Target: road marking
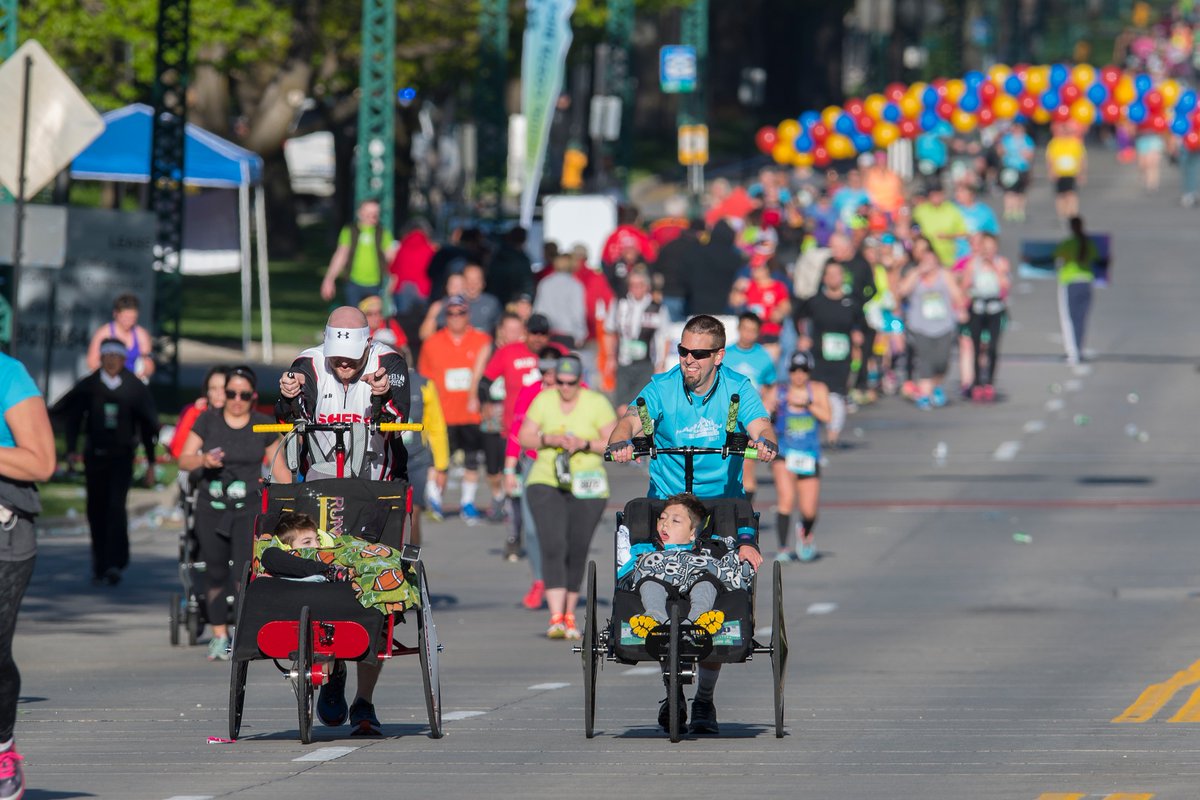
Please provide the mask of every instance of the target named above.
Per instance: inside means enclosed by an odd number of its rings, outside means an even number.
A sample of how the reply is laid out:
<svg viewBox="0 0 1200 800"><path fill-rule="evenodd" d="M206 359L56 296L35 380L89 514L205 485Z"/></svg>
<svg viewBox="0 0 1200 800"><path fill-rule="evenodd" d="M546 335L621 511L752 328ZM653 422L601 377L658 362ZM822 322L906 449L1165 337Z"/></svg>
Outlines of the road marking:
<svg viewBox="0 0 1200 800"><path fill-rule="evenodd" d="M1177 712L1174 716L1167 720L1170 723L1193 723L1200 722L1200 688L1198 688Z"/></svg>
<svg viewBox="0 0 1200 800"><path fill-rule="evenodd" d="M1082 800L1086 795L1082 793L1062 793L1053 792L1040 794L1037 800Z"/></svg>
<svg viewBox="0 0 1200 800"><path fill-rule="evenodd" d="M650 675L654 675L661 674L661 668L657 666L643 666L639 667L634 667L624 671L622 674L631 676Z"/></svg>
<svg viewBox="0 0 1200 800"><path fill-rule="evenodd" d="M999 461L1012 461L1019 451L1021 446L1018 441L1010 440L1001 443L996 449L993 454L993 459Z"/></svg>
<svg viewBox="0 0 1200 800"><path fill-rule="evenodd" d="M452 712L446 713L442 716L443 721L459 721L484 715L488 712L480 711L456 711Z"/></svg>
<svg viewBox="0 0 1200 800"><path fill-rule="evenodd" d="M544 691L555 690L568 687L571 683L563 682L550 682L546 683L537 684L527 687L528 690L533 691Z"/></svg>
<svg viewBox="0 0 1200 800"><path fill-rule="evenodd" d="M810 604L807 608L806 613L810 615L822 615L831 613L837 609L837 603L833 602L818 602Z"/></svg>
<svg viewBox="0 0 1200 800"><path fill-rule="evenodd" d="M337 746L333 747L323 747L291 760L295 762L321 762L333 760L343 757L360 748L357 746Z"/></svg>
<svg viewBox="0 0 1200 800"><path fill-rule="evenodd" d="M1155 795L1152 793L1115 793L1107 796L1104 800L1151 800Z"/></svg>
<svg viewBox="0 0 1200 800"><path fill-rule="evenodd" d="M1041 420L1032 420L1025 423L1023 427L1024 432L1029 433L1037 433L1043 431L1045 428L1045 422Z"/></svg>
<svg viewBox="0 0 1200 800"><path fill-rule="evenodd" d="M1076 378L1067 380L1063 383L1063 387L1066 391L1071 392L1079 391L1082 387L1082 382Z"/></svg>
<svg viewBox="0 0 1200 800"><path fill-rule="evenodd" d="M1062 400L1057 398L1052 398L1046 402L1045 406L1046 410L1052 412L1062 410L1064 404Z"/></svg>
<svg viewBox="0 0 1200 800"><path fill-rule="evenodd" d="M1143 723L1148 721L1170 701L1178 691L1189 685L1200 684L1200 661L1196 661L1187 669L1177 673L1165 682L1153 684L1146 688L1132 705L1120 715L1112 720L1113 723ZM1193 705L1190 699L1176 717ZM1172 718L1172 721L1191 721ZM1188 713L1194 713L1194 708Z"/></svg>

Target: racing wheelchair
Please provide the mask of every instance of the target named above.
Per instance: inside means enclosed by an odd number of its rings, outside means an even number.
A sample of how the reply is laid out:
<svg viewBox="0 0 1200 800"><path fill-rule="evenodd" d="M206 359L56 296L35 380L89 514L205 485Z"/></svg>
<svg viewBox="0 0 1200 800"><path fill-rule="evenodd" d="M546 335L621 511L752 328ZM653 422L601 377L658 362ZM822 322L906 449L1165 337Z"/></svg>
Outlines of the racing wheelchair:
<svg viewBox="0 0 1200 800"><path fill-rule="evenodd" d="M634 632L628 620L645 611L636 587L624 588L617 582L609 619L602 622L597 612L596 585L597 565L589 560L585 577L586 609L581 643L573 649L582 656L585 737L594 737L597 671L605 661L630 665L650 661L659 663L669 702L668 733L672 743L680 741L682 727L676 698L684 686L694 682L701 662L743 663L762 653L769 656L772 664L776 737L784 737L784 687L788 649L783 606L781 564L774 562L772 578L771 630L769 643L763 645L755 637L757 575L751 576L748 588L719 593L714 609L725 612L723 628L712 636L699 627L680 625L688 616L689 604L687 596L675 596L668 600L669 625L657 627L642 638ZM701 455L754 458L755 450L746 448L745 436L728 435L724 448L681 447L656 449L648 435L633 439L635 458L683 457L686 491L692 491L694 457ZM753 527L757 544L758 516L746 499L722 498L700 498L709 515L696 540L717 535L729 535L740 528ZM667 500L635 497L616 516L617 532L624 526L629 530L630 544L650 541ZM613 574L617 570L616 539L614 534ZM737 419L735 407L729 419Z"/></svg>
<svg viewBox="0 0 1200 800"><path fill-rule="evenodd" d="M290 484L267 484L263 492L261 512L256 520L254 556L243 572L231 652L231 671L228 714L229 738L238 739L242 723L249 662L270 659L293 687L297 704L300 742L312 742L315 690L329 681L336 661L386 660L399 655L419 655L431 739L443 736L439 670L440 646L433 618L428 583L419 548L403 542L412 516L411 488L405 481L374 481L344 476L359 474L370 433L421 430L420 424L386 423L315 423L301 420L293 424L256 425L254 431L287 433L281 449L294 476L299 472L299 440L305 433L328 432L335 435L334 461L311 468L310 476L324 468L335 476ZM419 593L419 608L408 608L388 613L361 605L350 582L314 583L264 575L255 567L282 512L304 512L316 519L321 530L356 537L389 547L400 556L405 568L402 578ZM396 639L398 625L415 624L415 646L405 646Z"/></svg>

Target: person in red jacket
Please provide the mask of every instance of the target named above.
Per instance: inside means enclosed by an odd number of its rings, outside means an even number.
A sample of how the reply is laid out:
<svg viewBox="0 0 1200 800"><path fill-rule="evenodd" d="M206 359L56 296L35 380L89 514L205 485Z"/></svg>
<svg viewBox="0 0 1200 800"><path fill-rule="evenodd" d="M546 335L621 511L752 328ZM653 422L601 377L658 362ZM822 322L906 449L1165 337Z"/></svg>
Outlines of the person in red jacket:
<svg viewBox="0 0 1200 800"><path fill-rule="evenodd" d="M230 368L223 365L217 365L209 369L205 376L204 383L205 395L182 409L168 448L173 458L177 460L182 452L185 441L199 415L209 408L222 409L226 400L224 393L226 381Z"/></svg>
<svg viewBox="0 0 1200 800"><path fill-rule="evenodd" d="M621 208L618 217L619 225L605 242L601 252L601 264L612 264L619 260L624 249L631 246L636 246L645 262L651 264L657 259L657 246L652 238L639 227L638 222L639 215L636 208L629 206Z"/></svg>
<svg viewBox="0 0 1200 800"><path fill-rule="evenodd" d="M402 316L423 309L428 303L432 287L429 268L437 249L430 239L428 225L422 220L413 220L400 240L398 249L389 265L390 280L387 291L392 294L394 313Z"/></svg>

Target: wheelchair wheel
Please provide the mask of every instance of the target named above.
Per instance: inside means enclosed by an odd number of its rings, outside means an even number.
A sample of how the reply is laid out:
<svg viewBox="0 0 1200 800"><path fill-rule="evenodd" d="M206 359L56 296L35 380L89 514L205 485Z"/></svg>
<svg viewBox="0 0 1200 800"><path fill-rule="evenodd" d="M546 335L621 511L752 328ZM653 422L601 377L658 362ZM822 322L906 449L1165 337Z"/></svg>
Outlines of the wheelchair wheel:
<svg viewBox="0 0 1200 800"><path fill-rule="evenodd" d="M312 678L313 658L313 646L311 612L307 605L300 610L296 658L294 666L295 676L294 681L298 710L299 737L302 744L309 744L312 740L314 697Z"/></svg>
<svg viewBox="0 0 1200 800"><path fill-rule="evenodd" d="M423 563L417 561L416 572L421 605L418 621L418 634L420 641L419 653L431 738L437 739L443 737L442 722L442 708L440 690L439 655L441 648L433 618L427 579Z"/></svg>
<svg viewBox="0 0 1200 800"><path fill-rule="evenodd" d="M231 672L228 714L229 738L235 740L239 737L244 707L246 678L250 659L237 659L237 639L242 629L242 620L244 609L243 595L240 594L236 605L235 624L231 646ZM243 587L249 576L250 564L246 564L243 573Z"/></svg>
<svg viewBox="0 0 1200 800"><path fill-rule="evenodd" d="M775 562L773 571L771 656L774 690L775 729L777 738L784 737L784 690L788 647L783 607L782 572L780 562Z"/></svg>
<svg viewBox="0 0 1200 800"><path fill-rule="evenodd" d="M180 641L181 610L182 602L180 595L177 593L172 593L169 599L169 636L171 645L175 646L179 645Z"/></svg>
<svg viewBox="0 0 1200 800"><path fill-rule="evenodd" d="M584 679L585 731L586 738L593 738L596 697L596 690L598 651L598 621L596 617L596 565L594 561L588 561L585 585L587 596L585 610L585 621L581 645Z"/></svg>
<svg viewBox="0 0 1200 800"><path fill-rule="evenodd" d="M680 660L680 632L681 620L678 604L672 604L670 612L670 624L668 654L668 678L667 693L669 713L669 735L671 743L678 743L681 738L681 723L677 699L681 691Z"/></svg>

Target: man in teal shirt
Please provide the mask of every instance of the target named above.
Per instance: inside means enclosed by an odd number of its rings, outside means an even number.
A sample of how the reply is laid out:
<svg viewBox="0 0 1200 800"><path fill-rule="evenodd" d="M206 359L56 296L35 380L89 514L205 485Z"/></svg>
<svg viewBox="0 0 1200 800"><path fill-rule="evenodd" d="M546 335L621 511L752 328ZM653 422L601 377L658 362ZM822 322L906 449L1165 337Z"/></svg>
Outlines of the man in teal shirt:
<svg viewBox="0 0 1200 800"><path fill-rule="evenodd" d="M356 307L366 297L374 295L389 298L387 268L397 248L391 231L379 230L380 204L372 199L361 202L356 215L356 224L342 228L338 238L338 244L321 285L321 298L328 302L334 298L337 279L349 263L350 269L345 289L345 304Z"/></svg>

